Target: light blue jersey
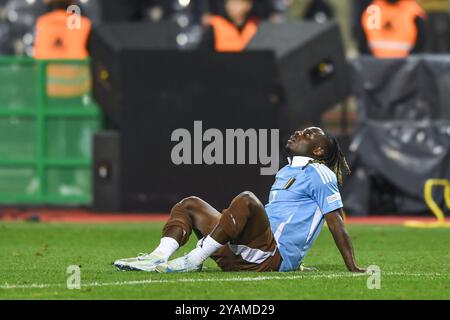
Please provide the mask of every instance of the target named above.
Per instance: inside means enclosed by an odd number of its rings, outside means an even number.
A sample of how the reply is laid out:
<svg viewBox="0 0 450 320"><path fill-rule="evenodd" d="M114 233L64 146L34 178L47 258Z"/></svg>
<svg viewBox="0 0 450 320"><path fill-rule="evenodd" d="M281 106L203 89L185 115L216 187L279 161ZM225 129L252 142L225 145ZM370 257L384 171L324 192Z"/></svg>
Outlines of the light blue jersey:
<svg viewBox="0 0 450 320"><path fill-rule="evenodd" d="M324 215L343 207L340 193L338 188L336 175L327 166L320 164L311 164L307 165L311 158L303 157L293 157L289 164L284 167L277 173L275 182L270 190L269 203L265 206L270 222L271 228L278 245L279 250L283 260L279 271L291 271L297 269L321 231L324 221Z"/></svg>

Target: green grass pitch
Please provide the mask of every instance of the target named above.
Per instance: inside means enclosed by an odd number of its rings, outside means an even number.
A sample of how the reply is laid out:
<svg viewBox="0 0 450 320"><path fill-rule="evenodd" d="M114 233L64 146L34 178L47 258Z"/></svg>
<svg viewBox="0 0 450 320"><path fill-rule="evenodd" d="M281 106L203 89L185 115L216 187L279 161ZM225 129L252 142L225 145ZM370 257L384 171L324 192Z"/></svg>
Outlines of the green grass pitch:
<svg viewBox="0 0 450 320"><path fill-rule="evenodd" d="M204 272L192 274L165 274L134 272L117 272L111 264L117 258L133 256L140 252L148 251L158 244L162 223L84 225L78 224L0 223L0 299L450 299L450 229L408 229L401 226L349 225L349 231L353 239L359 264L363 266L378 265L381 269L381 288L369 290L367 286L368 275L354 276L346 271L341 258L326 227L305 260L305 265L318 267L320 271L309 273L294 272L284 273L221 273L212 260L206 262ZM67 276L66 270L69 265L81 265L81 290L69 290L66 286ZM188 246L182 248L178 254L188 252L196 243L193 236Z"/></svg>

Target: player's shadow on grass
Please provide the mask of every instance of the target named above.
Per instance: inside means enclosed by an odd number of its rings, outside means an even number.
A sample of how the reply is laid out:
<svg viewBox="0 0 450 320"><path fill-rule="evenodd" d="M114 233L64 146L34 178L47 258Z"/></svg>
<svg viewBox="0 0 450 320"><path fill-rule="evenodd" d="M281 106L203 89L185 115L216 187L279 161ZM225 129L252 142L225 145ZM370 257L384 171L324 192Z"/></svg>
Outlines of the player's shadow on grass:
<svg viewBox="0 0 450 320"><path fill-rule="evenodd" d="M300 270L289 272L276 272L278 271L270 272L253 272L249 271L229 272L224 272L220 270L218 266L205 266L202 271L202 273L216 273L220 272L228 274L261 274L259 275L268 274L289 274L301 272ZM309 273L332 272L346 272L346 269L340 265L330 264L323 264L313 265L305 264L306 267L313 267L317 269L316 271L303 271L302 273L308 274Z"/></svg>

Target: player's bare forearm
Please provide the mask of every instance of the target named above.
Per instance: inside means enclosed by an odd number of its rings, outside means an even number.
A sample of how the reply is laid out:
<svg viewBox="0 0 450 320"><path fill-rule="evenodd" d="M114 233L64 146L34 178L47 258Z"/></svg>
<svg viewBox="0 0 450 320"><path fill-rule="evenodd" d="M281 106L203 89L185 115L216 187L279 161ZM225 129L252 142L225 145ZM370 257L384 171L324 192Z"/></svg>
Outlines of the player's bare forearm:
<svg viewBox="0 0 450 320"><path fill-rule="evenodd" d="M354 252L351 239L345 227L344 222L342 218L342 209L326 214L325 218L331 233L338 248L349 271L354 272L365 272L365 269L360 268L356 265Z"/></svg>

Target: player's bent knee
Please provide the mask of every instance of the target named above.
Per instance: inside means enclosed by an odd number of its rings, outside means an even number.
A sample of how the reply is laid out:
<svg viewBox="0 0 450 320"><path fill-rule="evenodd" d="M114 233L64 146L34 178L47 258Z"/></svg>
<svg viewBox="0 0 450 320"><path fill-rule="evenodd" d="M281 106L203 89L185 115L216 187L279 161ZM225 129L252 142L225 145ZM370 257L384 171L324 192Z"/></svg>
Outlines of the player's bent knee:
<svg viewBox="0 0 450 320"><path fill-rule="evenodd" d="M249 199L253 199L256 198L256 197L253 192L249 191L244 191L242 192L237 196Z"/></svg>
<svg viewBox="0 0 450 320"><path fill-rule="evenodd" d="M186 198L185 198L179 202L180 205L188 211L194 210L202 201L201 199L195 196L191 196Z"/></svg>
<svg viewBox="0 0 450 320"><path fill-rule="evenodd" d="M253 204L259 204L260 202L259 200L253 192L249 191L243 191L245 192L241 192L237 197L240 201L241 200L245 201L248 205Z"/></svg>

